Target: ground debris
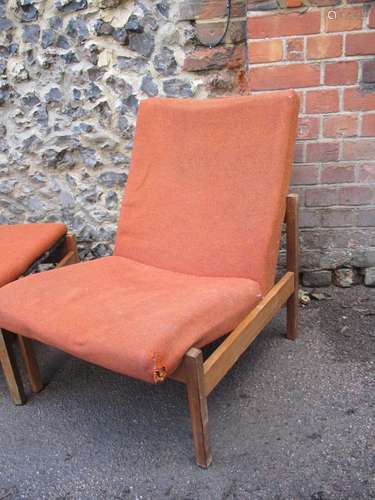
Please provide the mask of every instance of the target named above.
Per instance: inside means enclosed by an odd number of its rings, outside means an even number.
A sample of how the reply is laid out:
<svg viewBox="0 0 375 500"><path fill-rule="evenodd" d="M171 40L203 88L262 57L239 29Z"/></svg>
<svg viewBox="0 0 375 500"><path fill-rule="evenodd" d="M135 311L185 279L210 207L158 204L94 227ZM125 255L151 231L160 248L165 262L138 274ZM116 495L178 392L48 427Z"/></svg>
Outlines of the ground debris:
<svg viewBox="0 0 375 500"><path fill-rule="evenodd" d="M309 304L311 300L309 294L304 290L300 289L298 295L299 299L299 303L304 306Z"/></svg>
<svg viewBox="0 0 375 500"><path fill-rule="evenodd" d="M305 306L310 304L312 298L313 299L319 301L332 299L332 298L329 294L320 292L317 292L313 290L309 292L305 290L301 289L299 291L299 301L301 305Z"/></svg>

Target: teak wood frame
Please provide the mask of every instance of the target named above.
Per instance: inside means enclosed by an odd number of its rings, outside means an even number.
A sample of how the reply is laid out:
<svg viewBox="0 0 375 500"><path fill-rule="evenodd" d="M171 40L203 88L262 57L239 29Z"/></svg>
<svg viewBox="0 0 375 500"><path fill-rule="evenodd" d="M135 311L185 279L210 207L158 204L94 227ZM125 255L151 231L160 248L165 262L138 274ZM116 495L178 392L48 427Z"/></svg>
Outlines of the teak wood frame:
<svg viewBox="0 0 375 500"><path fill-rule="evenodd" d="M297 337L298 329L298 276L299 272L298 195L294 194L287 195L285 217L287 241L287 271L259 303L225 339L204 362L201 349L193 347L185 355L180 365L170 378L186 384L192 425L192 430L197 464L206 469L212 461L208 429L208 416L207 397L264 328L286 303L287 309L287 338L293 340ZM38 368L31 349L31 342L27 339L19 337L21 346L25 361L31 386L36 393L42 387ZM18 375L9 368L8 373L13 373L10 388L17 388ZM4 342L4 337L0 336L0 342Z"/></svg>
<svg viewBox="0 0 375 500"><path fill-rule="evenodd" d="M192 425L192 430L197 464L206 469L212 460L208 429L208 416L207 397L264 328L285 304L287 305L287 339L295 340L298 333L298 300L299 278L299 239L298 216L298 195L290 193L287 197L285 218L287 242L287 271L261 301L225 339L213 353L204 361L202 351L196 348L192 348L186 353L180 366L170 378L186 384Z"/></svg>
<svg viewBox="0 0 375 500"><path fill-rule="evenodd" d="M20 405L24 404L26 400L22 380L16 362L13 343L14 334L0 329L0 362L10 394L12 400L15 405ZM43 388L43 384L33 348L32 341L19 335L16 335L22 359L24 363L32 392L37 393ZM48 260L56 263L56 268L79 262L79 258L75 239L73 235L67 234L64 238L62 242L57 245L49 255ZM39 261L44 262L43 258Z"/></svg>

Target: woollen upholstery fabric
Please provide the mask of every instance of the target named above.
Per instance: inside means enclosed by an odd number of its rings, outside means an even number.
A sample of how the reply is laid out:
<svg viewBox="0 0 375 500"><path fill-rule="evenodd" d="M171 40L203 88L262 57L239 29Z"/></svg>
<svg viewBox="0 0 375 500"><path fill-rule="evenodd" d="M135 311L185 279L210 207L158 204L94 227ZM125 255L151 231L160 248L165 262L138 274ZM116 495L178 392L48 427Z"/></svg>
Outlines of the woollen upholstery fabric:
<svg viewBox="0 0 375 500"><path fill-rule="evenodd" d="M285 212L285 201L288 190L297 125L298 97L293 91L268 94L201 100L156 98L143 101L138 112L137 127L130 172L118 228L115 255L122 256L164 269L201 276L249 278L259 283L263 294L269 290L274 282L282 220Z"/></svg>
<svg viewBox="0 0 375 500"><path fill-rule="evenodd" d="M67 232L67 228L64 224L50 223L51 224L30 224L0 225L0 287L19 278L36 261L46 252L54 246Z"/></svg>
<svg viewBox="0 0 375 500"><path fill-rule="evenodd" d="M161 381L177 367L186 351L192 346L202 346L231 331L257 303L261 297L259 285L253 281L241 278L200 277L163 270L121 257L107 257L74 265L21 279L0 289L0 327L61 349L75 356L120 373L151 382Z"/></svg>
<svg viewBox="0 0 375 500"><path fill-rule="evenodd" d="M294 92L205 100L150 99L140 104L131 169L121 212L114 256L31 276L0 288L0 327L59 348L71 354L115 371L151 382L158 382L172 373L190 346L201 347L231 331L258 302L274 281L281 226L284 213L297 125L298 99Z"/></svg>

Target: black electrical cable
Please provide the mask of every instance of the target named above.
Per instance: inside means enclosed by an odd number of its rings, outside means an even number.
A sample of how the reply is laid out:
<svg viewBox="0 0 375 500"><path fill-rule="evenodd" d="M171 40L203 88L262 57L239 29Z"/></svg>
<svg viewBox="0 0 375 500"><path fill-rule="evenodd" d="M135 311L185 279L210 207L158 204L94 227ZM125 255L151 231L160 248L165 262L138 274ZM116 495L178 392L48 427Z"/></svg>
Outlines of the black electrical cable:
<svg viewBox="0 0 375 500"><path fill-rule="evenodd" d="M225 39L229 29L231 19L232 11L232 0L227 0L227 20L225 29L223 34L220 38L219 40L214 43L204 44L206 43L201 42L203 46L210 48L214 48L221 44Z"/></svg>

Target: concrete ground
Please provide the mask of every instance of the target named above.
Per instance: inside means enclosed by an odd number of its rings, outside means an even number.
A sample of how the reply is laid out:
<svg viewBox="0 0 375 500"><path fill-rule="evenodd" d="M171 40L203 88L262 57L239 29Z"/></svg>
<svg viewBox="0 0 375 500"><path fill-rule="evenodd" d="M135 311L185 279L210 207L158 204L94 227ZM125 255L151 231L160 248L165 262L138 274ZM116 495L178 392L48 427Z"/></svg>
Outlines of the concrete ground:
<svg viewBox="0 0 375 500"><path fill-rule="evenodd" d="M211 395L209 401L210 426L214 461L209 470L200 469L194 465L189 420L183 385L170 382L156 387L120 376L43 347L38 348L47 385L43 392L30 398L27 406L16 408L9 403L3 378L0 374L0 499L190 499L307 499L314 500L375 498L375 290L358 287L348 290L330 289L330 297L317 301L302 309L300 338L294 343L284 339L285 317L282 312L256 341L231 372Z"/></svg>

